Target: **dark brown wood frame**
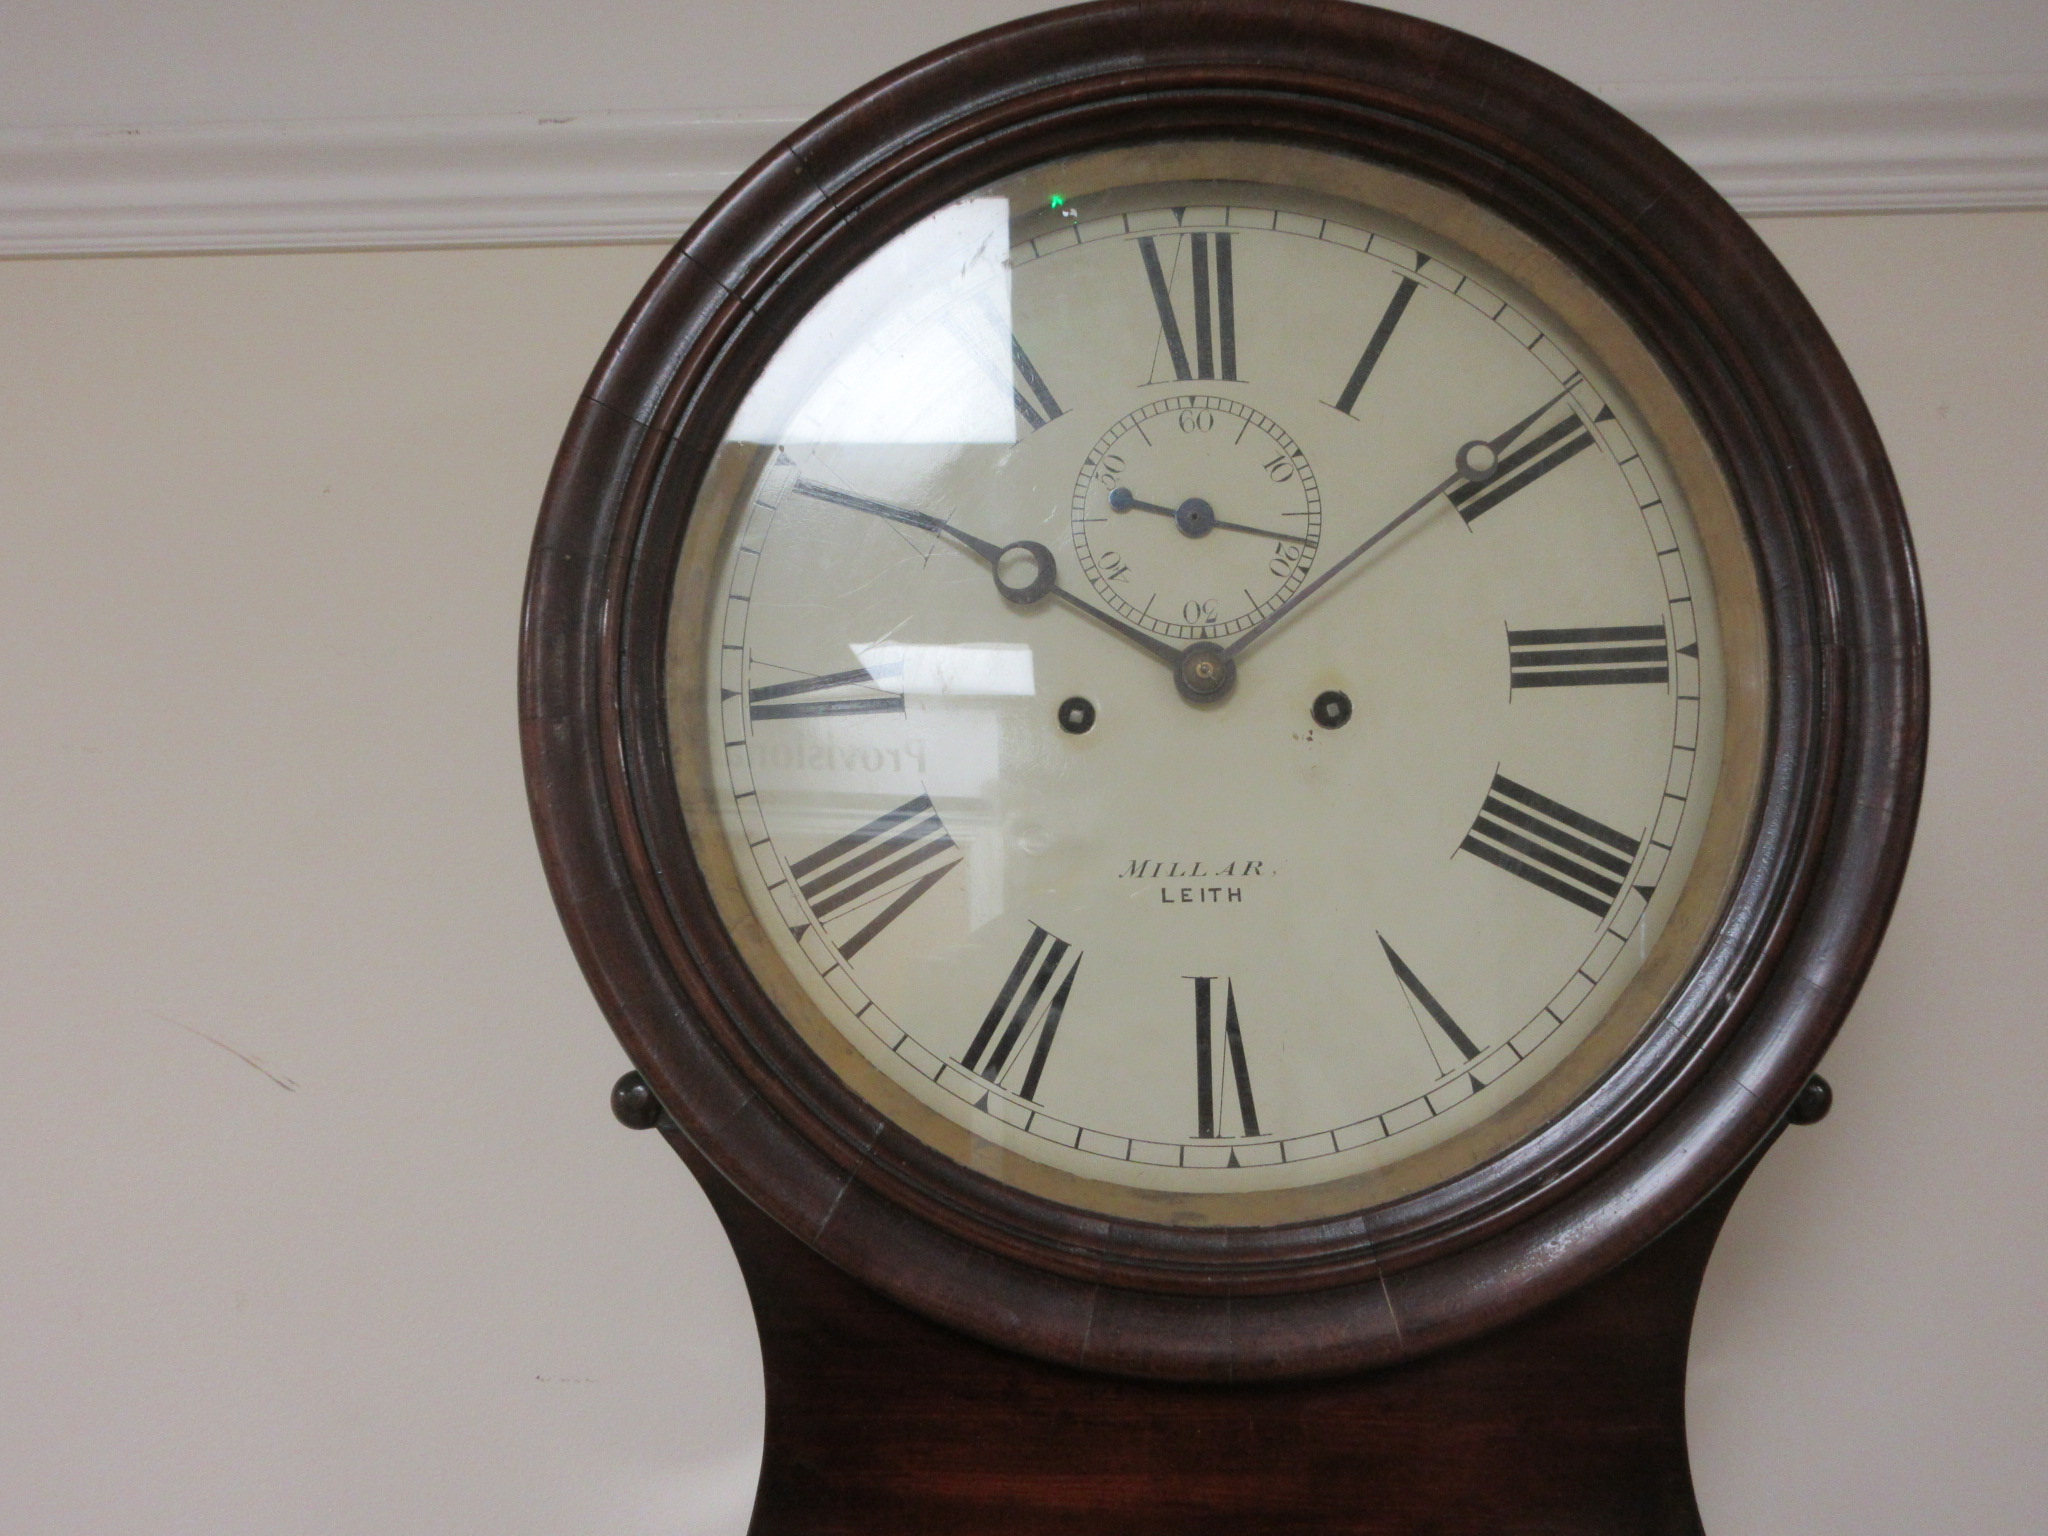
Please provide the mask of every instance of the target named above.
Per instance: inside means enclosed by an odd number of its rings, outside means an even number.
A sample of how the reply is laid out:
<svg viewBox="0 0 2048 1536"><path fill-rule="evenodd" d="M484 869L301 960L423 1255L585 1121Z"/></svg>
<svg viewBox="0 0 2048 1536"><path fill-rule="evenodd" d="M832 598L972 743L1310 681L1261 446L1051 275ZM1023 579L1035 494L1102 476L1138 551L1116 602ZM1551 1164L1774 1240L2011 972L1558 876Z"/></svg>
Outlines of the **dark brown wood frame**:
<svg viewBox="0 0 2048 1536"><path fill-rule="evenodd" d="M910 64L826 110L738 179L658 268L601 360L566 436L536 534L525 610L520 701L528 780L544 861L573 944L614 1027L692 1149L762 1210L831 1262L927 1316L1048 1361L1134 1375L1221 1381L1326 1374L1410 1358L1517 1319L1631 1258L1703 1202L1773 1134L1841 1022L1873 957L1904 868L1925 760L1926 661L1920 600L1905 518L1876 432L1839 356L1794 284L1738 215L1670 152L1595 98L1520 58L1435 24L1334 0L1108 0L993 29ZM1659 1022L1603 1081L1528 1141L1443 1186L1343 1218L1267 1229L1186 1230L1086 1214L993 1183L897 1131L821 1067L742 966L697 872L674 791L661 678L670 586L694 494L746 387L805 310L898 229L953 199L1036 163L1112 145L1204 136L1290 141L1373 161L1452 188L1519 226L1562 255L1627 318L1676 383L1724 466L1753 544L1771 636L1771 747L1750 847L1706 954Z"/></svg>

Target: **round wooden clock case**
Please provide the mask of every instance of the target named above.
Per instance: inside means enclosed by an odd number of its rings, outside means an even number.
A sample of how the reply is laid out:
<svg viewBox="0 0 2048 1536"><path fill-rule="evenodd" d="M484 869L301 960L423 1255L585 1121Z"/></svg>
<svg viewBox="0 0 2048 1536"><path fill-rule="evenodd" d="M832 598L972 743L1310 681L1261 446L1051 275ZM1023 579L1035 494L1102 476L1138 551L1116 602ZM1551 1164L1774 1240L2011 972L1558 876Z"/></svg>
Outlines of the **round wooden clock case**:
<svg viewBox="0 0 2048 1536"><path fill-rule="evenodd" d="M1790 280L1738 216L1666 149L1593 98L1526 61L1447 29L1359 5L1231 3L1085 5L992 30L908 65L823 112L740 178L657 269L599 364L566 436L533 548L522 654L522 734L541 850L572 943L642 1079L626 1108L666 1131L727 1219L754 1294L769 1365L770 1444L756 1529L1101 1529L1693 1530L1683 1458L1682 1361L1692 1296L1721 1212L1802 1093L1868 968L1902 873L1920 784L1927 693L1922 622L1905 520L1875 432L1837 353ZM1730 728L1715 866L1675 972L1639 1021L1476 1152L1405 1180L1361 1174L1251 1202L1195 1194L1186 1220L1035 1171L997 1178L975 1165L973 1133L930 1122L834 1045L747 930L725 855L682 801L704 747L676 708L676 635L713 596L690 573L740 404L807 313L890 240L963 197L1151 147L1171 166L1351 164L1389 218L1449 207L1497 271L1524 247L1568 318L1666 454L1717 557ZM1204 308L1201 344L1133 403L1190 401L1252 417L1209 345L1219 320ZM1293 1428L1231 1477L1214 1462L1279 1415ZM1310 576L1306 558L1266 599L1275 610ZM1042 380L1017 398L1035 421L1054 403ZM1411 1000L1430 994L1381 937Z"/></svg>

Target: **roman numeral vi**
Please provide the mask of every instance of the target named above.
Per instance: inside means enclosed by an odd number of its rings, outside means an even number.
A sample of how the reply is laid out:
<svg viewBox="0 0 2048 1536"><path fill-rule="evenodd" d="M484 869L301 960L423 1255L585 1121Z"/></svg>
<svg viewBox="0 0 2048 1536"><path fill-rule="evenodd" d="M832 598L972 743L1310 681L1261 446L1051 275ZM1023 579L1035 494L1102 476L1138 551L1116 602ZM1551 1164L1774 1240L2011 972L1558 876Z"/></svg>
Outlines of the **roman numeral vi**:
<svg viewBox="0 0 2048 1536"><path fill-rule="evenodd" d="M1195 990L1197 1081L1197 1138L1214 1138L1224 1134L1220 1129L1219 1103L1227 1090L1234 1088L1241 1136L1259 1136L1260 1132L1239 1018L1230 978L1192 977ZM1213 1010L1213 980L1226 981L1221 1050L1215 1037Z"/></svg>

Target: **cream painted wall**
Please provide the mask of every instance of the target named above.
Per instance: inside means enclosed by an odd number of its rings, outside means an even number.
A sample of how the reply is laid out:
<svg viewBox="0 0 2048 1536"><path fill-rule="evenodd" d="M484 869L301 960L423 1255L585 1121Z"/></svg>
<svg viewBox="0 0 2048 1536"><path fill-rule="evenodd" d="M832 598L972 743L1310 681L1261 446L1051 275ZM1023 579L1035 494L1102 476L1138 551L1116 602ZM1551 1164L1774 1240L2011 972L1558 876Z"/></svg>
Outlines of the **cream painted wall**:
<svg viewBox="0 0 2048 1536"><path fill-rule="evenodd" d="M760 1389L751 1317L716 1220L671 1157L612 1122L604 1097L623 1063L568 952L537 867L513 721L516 624L527 542L556 438L597 350L657 254L628 248L536 253L106 260L0 264L0 642L7 708L0 718L0 860L9 896L0 926L0 1530L14 1536L268 1536L739 1532L758 1460Z"/></svg>
<svg viewBox="0 0 2048 1536"><path fill-rule="evenodd" d="M513 717L514 632L526 541L555 440L591 359L657 253L631 248L0 263L0 699L0 856L8 895L0 940L0 1529L17 1536L740 1533L759 1447L759 1364L736 1268L702 1198L662 1145L613 1126L603 1096L621 1065L551 913L525 817ZM1841 1098L1828 1123L1788 1134L1741 1199L1709 1275L1695 1344L1691 1407L1700 1496L1714 1536L1923 1536L2048 1530L2039 1404L2048 1393L2043 992L2048 735L2030 677L2048 642L2041 359L2048 353L2048 213L1780 221L1763 226L1836 330L1887 434L1916 523L1935 627L1936 737L1923 835L1890 942L1828 1070Z"/></svg>
<svg viewBox="0 0 2048 1536"><path fill-rule="evenodd" d="M1864 1536L2035 1536L2048 1529L2048 1288L2048 1024L2041 1001L2048 990L2048 716L2031 672L2048 650L2048 433L2042 428L2048 319L2048 213L1764 221L1760 226L1831 327L1875 412L1913 520L1930 616L1933 714L1928 784L1916 848L1897 912L1868 986L1824 1068L1838 1092L1837 1109L1820 1127L1787 1133L1737 1203L1708 1275L1694 1337L1689 1403L1701 1504L1714 1536L1854 1532Z"/></svg>
<svg viewBox="0 0 2048 1536"><path fill-rule="evenodd" d="M1048 7L1027 0L749 0L437 0L8 0L0 62L0 128L475 114L575 113L621 109L798 107L805 116L867 79L949 39ZM2037 0L1714 0L1413 0L1394 7L1484 36L1586 83L1817 81L1909 77L1949 79L2048 72L2048 38Z"/></svg>

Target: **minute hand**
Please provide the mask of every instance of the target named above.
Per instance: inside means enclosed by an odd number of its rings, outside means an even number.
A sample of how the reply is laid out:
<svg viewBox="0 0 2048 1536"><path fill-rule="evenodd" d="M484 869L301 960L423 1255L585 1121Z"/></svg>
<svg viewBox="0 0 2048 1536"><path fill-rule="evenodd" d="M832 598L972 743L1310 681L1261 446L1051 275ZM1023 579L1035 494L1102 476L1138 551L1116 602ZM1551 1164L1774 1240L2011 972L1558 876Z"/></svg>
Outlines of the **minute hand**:
<svg viewBox="0 0 2048 1536"><path fill-rule="evenodd" d="M1162 640L1074 596L1052 578L1042 586L1034 584L1025 598L1002 586L999 567L1006 548L955 527L934 515L885 503L801 479L793 487L798 494L939 535L950 540L982 560L996 577L999 588L1013 601L1033 601L1049 595L1131 641L1170 667L1178 667L1182 652ZM1050 578L1053 570L1051 553L1040 546L1031 546L1043 575Z"/></svg>
<svg viewBox="0 0 2048 1536"><path fill-rule="evenodd" d="M1331 565L1253 627L1243 633L1225 649L1233 658L1409 521L1430 508L1461 482L1478 482L1490 477L1494 470L1475 475L1460 467ZM1578 381L1575 377L1571 384L1508 429L1484 443L1496 465L1507 447L1561 400L1565 399ZM1473 446L1460 451L1461 464Z"/></svg>

